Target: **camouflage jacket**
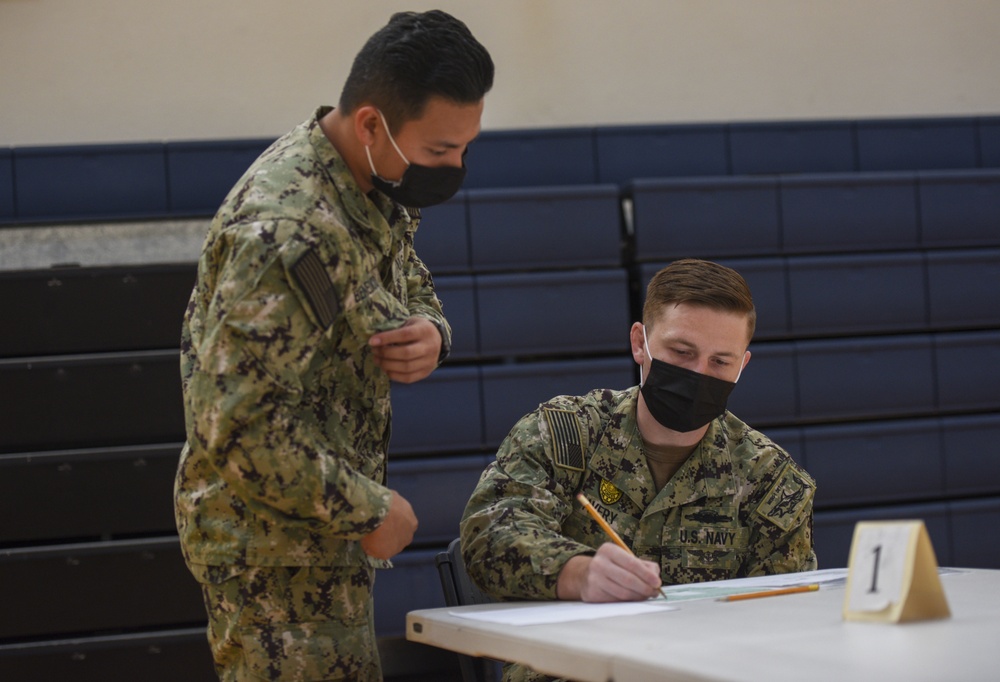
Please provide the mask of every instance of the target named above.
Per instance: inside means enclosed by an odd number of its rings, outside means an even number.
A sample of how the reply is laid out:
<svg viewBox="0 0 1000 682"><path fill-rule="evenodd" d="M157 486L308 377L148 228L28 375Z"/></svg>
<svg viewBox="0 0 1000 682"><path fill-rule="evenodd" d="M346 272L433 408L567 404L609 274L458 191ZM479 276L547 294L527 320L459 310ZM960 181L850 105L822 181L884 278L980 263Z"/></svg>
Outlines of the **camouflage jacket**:
<svg viewBox="0 0 1000 682"><path fill-rule="evenodd" d="M385 486L391 414L389 379L374 363L367 341L373 333L397 327L416 314L437 323L447 345L451 337L429 273L412 248L418 218L380 194L363 195L342 158L325 136L318 121L330 108L320 108L314 116L275 142L242 176L212 221L199 263L197 281L184 318L181 346L181 369L187 436L175 483L175 512L183 550L190 565L382 565L365 555L358 540L378 526L387 512L391 493Z"/></svg>
<svg viewBox="0 0 1000 682"><path fill-rule="evenodd" d="M555 599L557 578L563 564L575 555L591 553L610 539L574 498L581 490L637 556L659 563L664 584L677 584L815 569L816 563L812 540L812 504L816 484L781 448L728 412L712 422L702 442L661 490L657 491L644 457L635 417L638 387L623 391L598 390L581 397L562 396L549 401L515 425L475 488L461 522L462 551L472 579L490 595L499 599Z"/></svg>

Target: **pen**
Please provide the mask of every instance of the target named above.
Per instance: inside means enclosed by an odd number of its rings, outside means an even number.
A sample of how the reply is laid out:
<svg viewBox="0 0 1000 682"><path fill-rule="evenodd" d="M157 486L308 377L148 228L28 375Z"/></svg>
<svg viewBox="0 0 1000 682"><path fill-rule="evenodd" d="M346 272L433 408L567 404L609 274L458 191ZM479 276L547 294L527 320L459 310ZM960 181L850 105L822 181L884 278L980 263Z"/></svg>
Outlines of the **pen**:
<svg viewBox="0 0 1000 682"><path fill-rule="evenodd" d="M818 584L805 585L748 593L731 595L718 599L718 601L735 601L781 595L816 591L820 588Z"/></svg>
<svg viewBox="0 0 1000 682"><path fill-rule="evenodd" d="M621 538L601 516L582 492L577 494L577 499L585 509L617 545L634 556L634 554Z"/></svg>

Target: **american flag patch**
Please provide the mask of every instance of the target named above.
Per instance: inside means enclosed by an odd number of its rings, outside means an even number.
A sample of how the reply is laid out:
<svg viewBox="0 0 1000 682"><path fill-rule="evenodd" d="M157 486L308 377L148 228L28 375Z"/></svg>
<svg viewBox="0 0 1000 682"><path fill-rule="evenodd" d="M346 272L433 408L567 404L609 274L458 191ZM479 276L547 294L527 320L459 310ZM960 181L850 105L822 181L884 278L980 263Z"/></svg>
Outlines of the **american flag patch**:
<svg viewBox="0 0 1000 682"><path fill-rule="evenodd" d="M297 283L306 295L316 317L324 329L330 327L339 311L340 307L333 285L327 272L319 256L310 248L292 267L291 271Z"/></svg>
<svg viewBox="0 0 1000 682"><path fill-rule="evenodd" d="M583 449L579 423L574 412L562 410L546 409L543 410L552 438L554 462L557 466L573 470L584 471Z"/></svg>

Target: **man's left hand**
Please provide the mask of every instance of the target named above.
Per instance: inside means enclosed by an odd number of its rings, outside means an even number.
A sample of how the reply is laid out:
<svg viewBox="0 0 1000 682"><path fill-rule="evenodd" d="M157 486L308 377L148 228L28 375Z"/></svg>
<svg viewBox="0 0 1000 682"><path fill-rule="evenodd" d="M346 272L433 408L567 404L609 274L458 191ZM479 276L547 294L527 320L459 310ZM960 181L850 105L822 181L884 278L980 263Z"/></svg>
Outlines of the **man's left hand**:
<svg viewBox="0 0 1000 682"><path fill-rule="evenodd" d="M437 366L441 348L442 340L439 330L429 319L421 317L411 317L401 327L373 335L368 341L373 350L375 363L394 381L402 383L413 383L429 376Z"/></svg>

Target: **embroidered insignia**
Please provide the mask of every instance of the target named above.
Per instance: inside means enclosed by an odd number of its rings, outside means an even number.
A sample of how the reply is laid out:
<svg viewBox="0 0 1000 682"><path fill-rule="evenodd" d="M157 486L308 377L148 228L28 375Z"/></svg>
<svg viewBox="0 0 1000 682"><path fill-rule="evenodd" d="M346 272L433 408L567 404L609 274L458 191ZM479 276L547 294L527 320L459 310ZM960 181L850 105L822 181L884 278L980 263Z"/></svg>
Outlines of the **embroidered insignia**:
<svg viewBox="0 0 1000 682"><path fill-rule="evenodd" d="M732 517L720 513L713 509L701 509L696 512L685 514L684 519L706 523L719 523L731 521Z"/></svg>
<svg viewBox="0 0 1000 682"><path fill-rule="evenodd" d="M815 491L814 486L799 473L794 466L788 464L784 469L778 479L765 496L755 512L770 521L783 530L787 531L794 526L803 510L807 507Z"/></svg>
<svg viewBox="0 0 1000 682"><path fill-rule="evenodd" d="M600 497L603 503L607 505L613 505L620 499L623 493L613 484L605 479L602 479L599 488Z"/></svg>
<svg viewBox="0 0 1000 682"><path fill-rule="evenodd" d="M308 249L290 269L298 285L305 294L316 318L324 329L330 327L339 311L340 307L333 284L321 260L314 250Z"/></svg>
<svg viewBox="0 0 1000 682"><path fill-rule="evenodd" d="M579 425L574 412L562 410L545 409L543 410L552 438L554 462L557 466L583 472L584 468L582 439Z"/></svg>

